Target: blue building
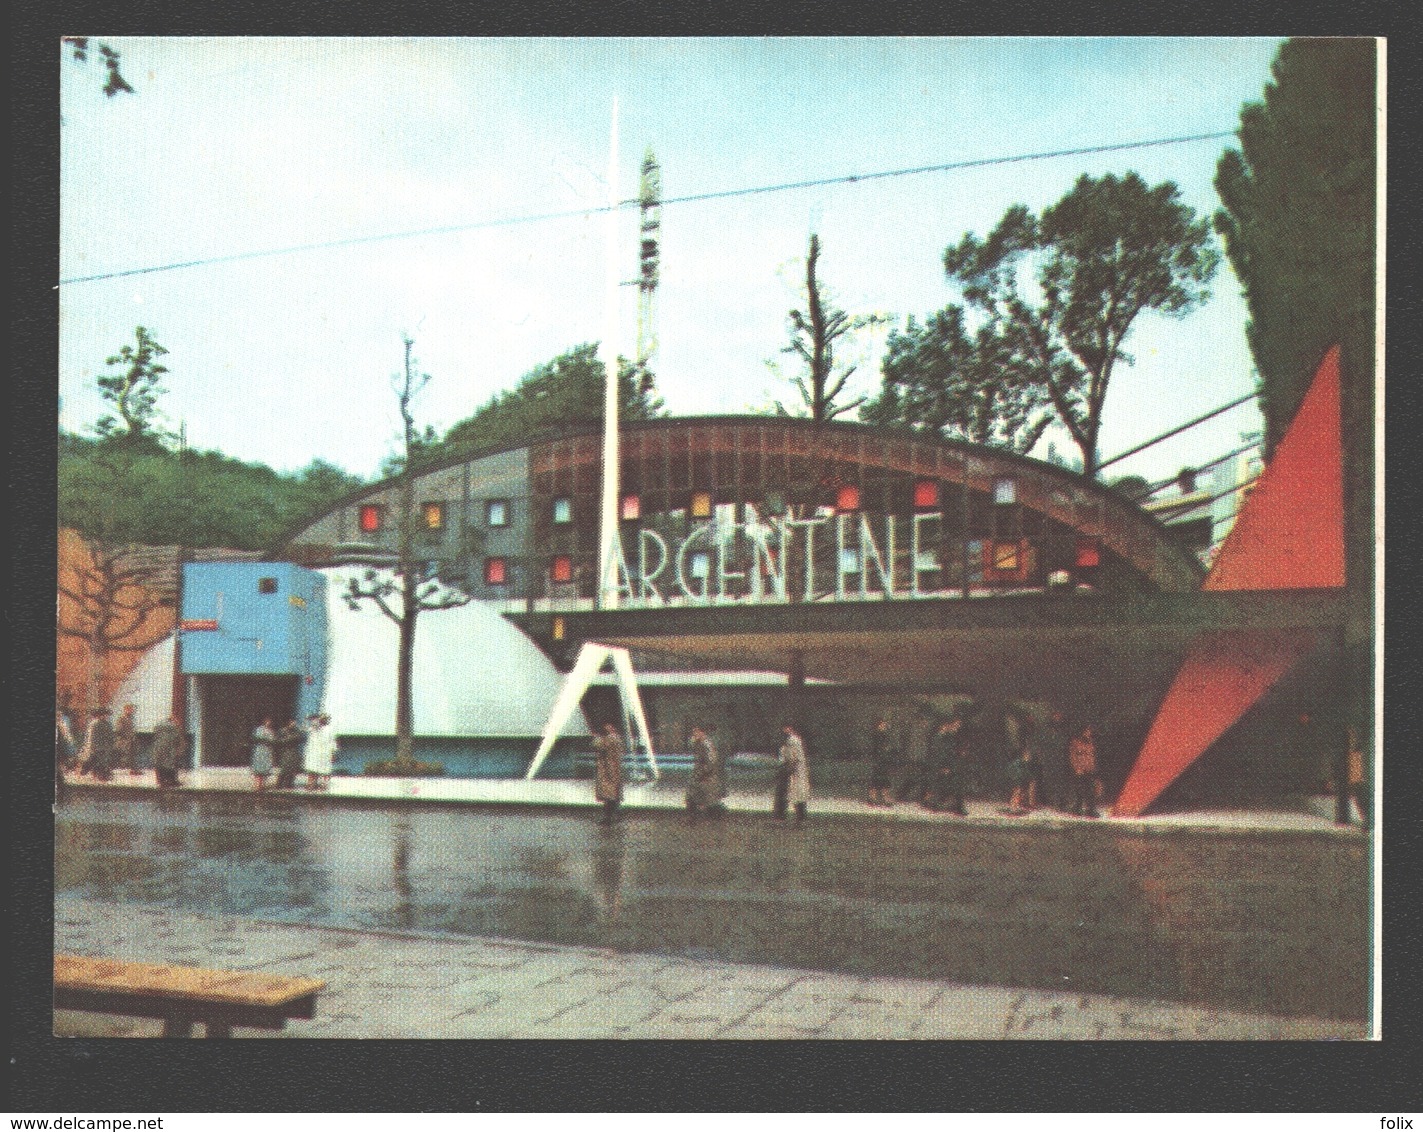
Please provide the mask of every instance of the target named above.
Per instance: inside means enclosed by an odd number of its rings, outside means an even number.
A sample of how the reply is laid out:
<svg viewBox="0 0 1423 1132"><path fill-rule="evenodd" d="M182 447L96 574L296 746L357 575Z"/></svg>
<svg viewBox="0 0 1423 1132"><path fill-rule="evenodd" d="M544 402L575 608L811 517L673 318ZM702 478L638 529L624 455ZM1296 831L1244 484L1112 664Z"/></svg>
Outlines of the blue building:
<svg viewBox="0 0 1423 1132"><path fill-rule="evenodd" d="M179 670L186 683L187 715L201 765L242 765L247 762L249 737L256 724L268 717L278 726L290 719L302 720L319 710L324 699L328 634L326 578L318 572L285 562L187 564L184 568L181 609Z"/></svg>

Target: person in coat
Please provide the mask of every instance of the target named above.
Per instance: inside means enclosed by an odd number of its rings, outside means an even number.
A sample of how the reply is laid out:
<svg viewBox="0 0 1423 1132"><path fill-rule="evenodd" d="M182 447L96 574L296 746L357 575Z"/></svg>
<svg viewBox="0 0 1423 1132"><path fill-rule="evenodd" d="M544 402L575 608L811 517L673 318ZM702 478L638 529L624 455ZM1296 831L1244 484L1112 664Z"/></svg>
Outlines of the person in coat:
<svg viewBox="0 0 1423 1132"><path fill-rule="evenodd" d="M598 824L611 825L617 818L617 811L622 798L622 780L625 746L622 738L614 724L610 722L604 724L604 733L592 741L596 753L595 798L604 808Z"/></svg>
<svg viewBox="0 0 1423 1132"><path fill-rule="evenodd" d="M174 718L170 716L157 726L154 733L151 750L158 787L163 790L179 786L178 771L183 761L185 739L180 731Z"/></svg>
<svg viewBox="0 0 1423 1132"><path fill-rule="evenodd" d="M1098 772L1093 730L1090 726L1083 729L1069 744L1068 757L1073 776L1070 813L1096 819L1099 815L1096 809Z"/></svg>
<svg viewBox="0 0 1423 1132"><path fill-rule="evenodd" d="M129 775L138 774L136 714L136 706L132 703L127 703L122 710L114 728L115 766L123 768Z"/></svg>
<svg viewBox="0 0 1423 1132"><path fill-rule="evenodd" d="M275 753L278 774L275 789L293 789L296 783L296 779L302 768L303 754L306 733L294 719L289 719L276 734Z"/></svg>
<svg viewBox="0 0 1423 1132"><path fill-rule="evenodd" d="M968 769L967 760L967 748L962 737L962 719L955 717L941 722L929 741L931 761L931 781L927 792L925 806L935 810L946 809L950 813L962 816L967 815L964 799L967 788Z"/></svg>
<svg viewBox="0 0 1423 1132"><path fill-rule="evenodd" d="M868 790L868 805L892 807L891 792L891 772L900 760L901 754L897 738L891 729L887 719L879 718L871 734L869 755L871 767Z"/></svg>
<svg viewBox="0 0 1423 1132"><path fill-rule="evenodd" d="M65 711L61 708L56 710L55 732L56 736L55 765L55 803L63 802L65 794L65 772L74 757L74 742L72 730Z"/></svg>
<svg viewBox="0 0 1423 1132"><path fill-rule="evenodd" d="M685 804L690 818L694 823L701 814L708 812L721 801L719 766L716 750L706 731L699 726L693 726L690 732L691 751L693 758L692 774L685 795Z"/></svg>
<svg viewBox="0 0 1423 1132"><path fill-rule="evenodd" d="M87 731L84 747L85 766L95 779L109 782L116 759L115 732L109 717L108 708L96 708Z"/></svg>
<svg viewBox="0 0 1423 1132"><path fill-rule="evenodd" d="M711 774L709 785L709 793L712 800L709 809L710 813L716 815L725 814L725 801L728 791L726 783L726 757L718 748L714 739L714 727L707 726L702 729L706 737L706 742L710 752Z"/></svg>
<svg viewBox="0 0 1423 1132"><path fill-rule="evenodd" d="M307 790L327 789L333 769L337 746L337 741L328 715L314 712L309 718L309 725L303 759L303 768L307 777Z"/></svg>
<svg viewBox="0 0 1423 1132"><path fill-rule="evenodd" d="M1042 787L1042 768L1030 744L1021 748L1018 756L1008 766L1007 775L1011 790L1007 813L1017 816L1029 813L1036 807Z"/></svg>
<svg viewBox="0 0 1423 1132"><path fill-rule="evenodd" d="M270 718L266 718L252 733L252 750L250 766L254 779L254 786L258 793L265 790L274 765L274 752L276 737Z"/></svg>
<svg viewBox="0 0 1423 1132"><path fill-rule="evenodd" d="M785 820L787 802L795 808L797 824L804 822L811 790L807 757L802 739L793 726L788 724L783 727L784 741L778 754L778 768L786 784L785 802L781 801L779 791L777 798L778 807L773 810L773 816L779 820Z"/></svg>

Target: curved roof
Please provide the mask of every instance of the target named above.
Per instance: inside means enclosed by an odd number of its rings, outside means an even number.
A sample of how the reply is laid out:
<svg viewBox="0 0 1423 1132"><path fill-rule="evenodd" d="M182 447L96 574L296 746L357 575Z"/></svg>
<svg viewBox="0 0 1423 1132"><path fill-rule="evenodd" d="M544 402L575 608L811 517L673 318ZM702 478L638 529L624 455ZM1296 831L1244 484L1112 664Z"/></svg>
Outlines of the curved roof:
<svg viewBox="0 0 1423 1132"><path fill-rule="evenodd" d="M519 628L487 606L475 600L461 607L422 614L417 625L414 665L414 730L419 736L508 738L539 737L563 681L555 666ZM342 598L348 576L364 571L335 568L321 571L327 578L328 651L322 710L330 715L338 735L390 735L394 730L398 628L369 601L352 610ZM135 702L137 727L149 731L170 713L174 644L171 636L148 649L118 690L115 703ZM577 713L564 728L563 735L584 736L589 732Z"/></svg>
<svg viewBox="0 0 1423 1132"><path fill-rule="evenodd" d="M851 463L969 483L991 491L994 477L1012 474L1031 486L1020 501L1077 529L1101 538L1104 544L1168 592L1197 588L1205 572L1200 563L1170 535L1163 523L1130 500L1095 479L1046 462L1000 449L957 439L838 421L815 423L807 419L743 415L666 417L622 423L625 437L645 432L752 427L781 435L780 448L791 454L806 454L812 433L826 446L825 455ZM601 424L582 422L565 429L531 436L522 443L467 450L419 469L416 480L484 457L600 435ZM325 516L395 485L397 476L362 487L333 502L321 516L310 516L285 533L272 553L278 557L300 534ZM600 460L600 450L590 447L577 460Z"/></svg>

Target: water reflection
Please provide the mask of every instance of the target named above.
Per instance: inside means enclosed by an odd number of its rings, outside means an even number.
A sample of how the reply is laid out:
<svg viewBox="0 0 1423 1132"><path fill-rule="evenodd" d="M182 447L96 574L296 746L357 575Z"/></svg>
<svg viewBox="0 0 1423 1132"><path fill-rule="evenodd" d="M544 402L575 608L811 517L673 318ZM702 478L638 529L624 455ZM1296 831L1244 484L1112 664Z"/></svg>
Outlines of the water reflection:
<svg viewBox="0 0 1423 1132"><path fill-rule="evenodd" d="M616 824L610 827L601 829L592 850L592 878L600 916L606 924L614 924L618 921L622 906L622 885L624 862L626 856L625 831L623 824Z"/></svg>
<svg viewBox="0 0 1423 1132"><path fill-rule="evenodd" d="M1007 829L871 820L822 820L798 829L746 814L689 827L678 814L632 815L622 824L600 829L586 813L434 806L385 808L224 797L101 798L75 797L59 815L55 865L57 892L232 915L359 928L479 934L815 969L1171 998L1248 1009L1363 1017L1367 961L1367 864L1354 846L1310 837L1143 837L1097 828L1079 830Z"/></svg>

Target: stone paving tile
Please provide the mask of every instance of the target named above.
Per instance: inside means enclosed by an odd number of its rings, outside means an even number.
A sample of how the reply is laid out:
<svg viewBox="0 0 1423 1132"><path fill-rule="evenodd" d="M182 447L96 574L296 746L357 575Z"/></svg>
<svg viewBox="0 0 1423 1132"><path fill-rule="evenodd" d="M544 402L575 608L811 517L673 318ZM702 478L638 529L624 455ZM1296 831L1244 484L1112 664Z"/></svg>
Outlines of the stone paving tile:
<svg viewBox="0 0 1423 1132"><path fill-rule="evenodd" d="M923 1019L922 1010L899 1010L871 1007L858 1007L847 1011L827 1024L818 1036L829 1039L861 1039L906 1040L917 1038Z"/></svg>
<svg viewBox="0 0 1423 1132"><path fill-rule="evenodd" d="M237 1031L241 1037L423 1038L914 1039L1310 1039L1363 1037L1363 1025L1326 1020L1269 1017L1147 1000L813 972L491 940L408 937L215 918L131 906L118 918L107 905L74 898L56 906L56 948L142 960L159 953L167 961L318 977L329 982L312 1021L291 1021L283 1032ZM147 1036L158 1033L158 1023L59 1011L55 1033L85 1036Z"/></svg>
<svg viewBox="0 0 1423 1132"><path fill-rule="evenodd" d="M923 1013L921 1023L913 1035L920 1039L994 1039L1005 1037L1010 1013L1021 992L1007 988L949 986L945 987L942 995Z"/></svg>

